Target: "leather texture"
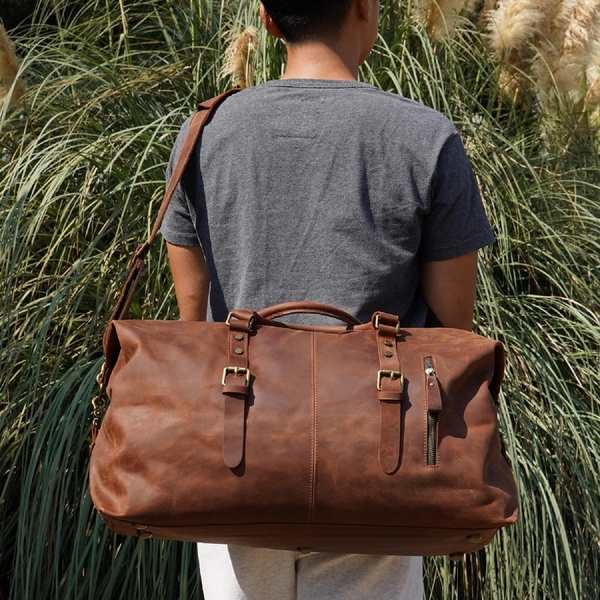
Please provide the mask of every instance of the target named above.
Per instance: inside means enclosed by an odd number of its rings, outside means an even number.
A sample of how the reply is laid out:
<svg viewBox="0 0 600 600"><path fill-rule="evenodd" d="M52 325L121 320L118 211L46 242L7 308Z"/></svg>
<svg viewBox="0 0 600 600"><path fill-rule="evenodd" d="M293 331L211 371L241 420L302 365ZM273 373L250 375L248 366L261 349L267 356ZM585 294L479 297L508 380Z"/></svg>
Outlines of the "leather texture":
<svg viewBox="0 0 600 600"><path fill-rule="evenodd" d="M498 530L518 519L518 498L514 480L502 450L497 423L497 399L503 375L504 351L500 343L464 331L447 329L400 329L396 316L377 312L370 323L360 324L355 317L335 307L311 302L286 303L258 311L235 309L226 323L125 320L148 254L175 189L204 126L221 102L236 90L199 104L148 241L136 251L123 289L104 335L105 364L99 377L100 393L94 400L90 486L93 503L108 526L117 533L176 540L239 544L280 549L407 555L459 554L475 551L487 544ZM297 312L323 315L343 321L341 326L306 326L273 320ZM104 389L111 401L99 432Z"/></svg>
<svg viewBox="0 0 600 600"><path fill-rule="evenodd" d="M497 425L497 397L503 373L504 355L502 344L464 331L447 329L396 329L386 316L375 330L373 323L307 330L273 322L252 311L235 311L243 317L226 323L118 320L111 324L119 351L108 386L110 404L92 454L89 484L94 504L110 528L121 533L172 539L233 543L287 549L306 547L321 551L427 555L472 552L491 540L497 529L515 522L518 514L516 485L502 451ZM427 412L437 411L436 464L428 465ZM382 376L378 390L378 375L398 365L403 377ZM436 375L426 374L426 358L433 358ZM379 356L391 351L391 366ZM428 392L432 376L435 380L435 393Z"/></svg>

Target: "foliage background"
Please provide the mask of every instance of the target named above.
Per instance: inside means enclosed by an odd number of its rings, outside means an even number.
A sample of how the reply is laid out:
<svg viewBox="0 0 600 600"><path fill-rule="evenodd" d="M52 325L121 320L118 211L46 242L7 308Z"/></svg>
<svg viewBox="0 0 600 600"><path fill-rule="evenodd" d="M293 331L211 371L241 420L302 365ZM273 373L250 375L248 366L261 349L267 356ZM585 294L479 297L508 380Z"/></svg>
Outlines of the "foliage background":
<svg viewBox="0 0 600 600"><path fill-rule="evenodd" d="M120 538L108 532L93 511L86 486L91 399L95 392L94 379L102 361L99 340L135 246L145 238L162 192L164 169L175 135L196 102L225 89L229 82L219 77L229 30L258 24L256 2L189 0L173 3L156 0L86 0L79 5L57 0L39 3L31 25L12 32L29 90L20 108L0 104L0 275L4 291L0 303L0 599L58 598L83 599L201 598L194 548L186 544ZM583 116L565 103L559 113L541 113L534 93L517 107L505 101L498 87L500 72L475 21L459 20L454 37L431 41L415 14L412 2L382 1L381 35L375 50L360 74L363 80L420 101L447 114L462 131L499 241L482 255L476 329L503 341L508 349L508 367L500 416L504 437L521 492L522 520L463 564L440 558L426 560L427 598L568 598L595 599L600 595L599 408L599 210L600 166L598 133ZM157 244L132 316L175 318L175 308L163 248ZM282 73L284 47L261 32L254 64L257 84Z"/></svg>
<svg viewBox="0 0 600 600"><path fill-rule="evenodd" d="M35 8L35 0L0 0L0 18L7 29L11 29L23 22L31 18Z"/></svg>

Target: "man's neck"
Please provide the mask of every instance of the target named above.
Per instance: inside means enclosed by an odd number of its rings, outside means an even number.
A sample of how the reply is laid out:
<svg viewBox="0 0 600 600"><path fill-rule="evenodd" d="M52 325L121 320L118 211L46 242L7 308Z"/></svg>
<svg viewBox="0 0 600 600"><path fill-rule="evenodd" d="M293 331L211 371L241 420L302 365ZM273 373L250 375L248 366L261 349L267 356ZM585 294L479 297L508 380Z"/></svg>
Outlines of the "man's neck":
<svg viewBox="0 0 600 600"><path fill-rule="evenodd" d="M349 80L357 80L358 75L359 59L356 52L350 45L350 50L339 46L335 47L321 42L307 42L305 43L288 45L287 50L288 59L286 69L282 79L290 79L294 78L303 79Z"/></svg>

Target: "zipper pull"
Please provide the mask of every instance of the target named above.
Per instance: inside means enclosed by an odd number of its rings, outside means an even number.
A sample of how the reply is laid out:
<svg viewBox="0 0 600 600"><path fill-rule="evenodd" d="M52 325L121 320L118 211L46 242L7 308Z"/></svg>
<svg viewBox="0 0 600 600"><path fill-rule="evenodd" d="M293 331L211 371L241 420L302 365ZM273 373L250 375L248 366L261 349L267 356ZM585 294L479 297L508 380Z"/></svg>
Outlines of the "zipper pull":
<svg viewBox="0 0 600 600"><path fill-rule="evenodd" d="M428 357L424 359L425 367L425 379L427 403L427 408L428 412L440 412L442 409L442 404L441 393L438 379L435 370L432 358Z"/></svg>

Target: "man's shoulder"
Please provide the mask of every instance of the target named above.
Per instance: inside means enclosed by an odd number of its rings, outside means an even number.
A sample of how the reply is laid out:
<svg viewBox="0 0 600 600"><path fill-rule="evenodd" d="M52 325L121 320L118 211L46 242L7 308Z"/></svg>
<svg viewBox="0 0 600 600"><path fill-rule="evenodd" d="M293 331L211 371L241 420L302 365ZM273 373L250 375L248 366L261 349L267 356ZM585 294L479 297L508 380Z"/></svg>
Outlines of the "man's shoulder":
<svg viewBox="0 0 600 600"><path fill-rule="evenodd" d="M442 136L452 135L456 130L453 124L441 113L419 102L362 82L343 82L312 80L274 80L242 91L226 100L221 111L223 120L254 120L258 118L280 118L299 111L309 117L321 115L331 117L331 111L341 118L371 123L384 123L390 127L407 127L412 130L418 128L437 132ZM332 111L321 110L327 103L332 107Z"/></svg>

